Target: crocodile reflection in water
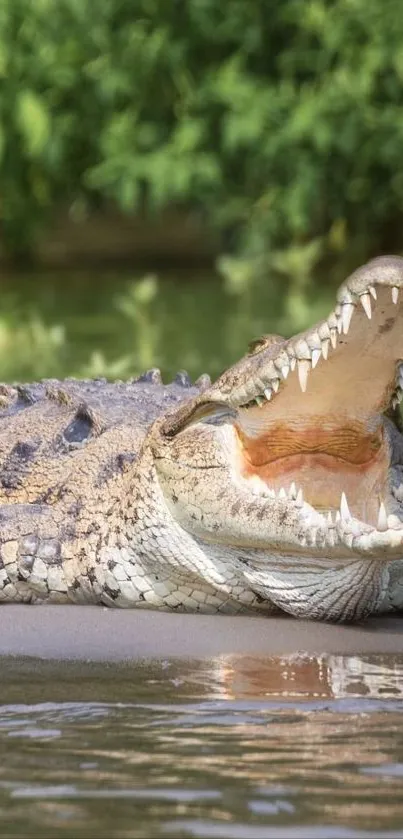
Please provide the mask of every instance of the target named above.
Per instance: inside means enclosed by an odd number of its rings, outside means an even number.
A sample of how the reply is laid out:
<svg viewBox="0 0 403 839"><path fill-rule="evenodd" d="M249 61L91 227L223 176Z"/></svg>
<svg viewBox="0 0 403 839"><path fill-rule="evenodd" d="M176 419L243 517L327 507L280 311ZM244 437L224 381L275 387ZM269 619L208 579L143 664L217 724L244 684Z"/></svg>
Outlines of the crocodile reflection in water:
<svg viewBox="0 0 403 839"><path fill-rule="evenodd" d="M285 701L300 700L304 702L325 699L403 699L403 655L377 654L366 656L298 653L294 655L282 656L224 656L213 660L214 680L214 692L217 697L228 700L261 699Z"/></svg>

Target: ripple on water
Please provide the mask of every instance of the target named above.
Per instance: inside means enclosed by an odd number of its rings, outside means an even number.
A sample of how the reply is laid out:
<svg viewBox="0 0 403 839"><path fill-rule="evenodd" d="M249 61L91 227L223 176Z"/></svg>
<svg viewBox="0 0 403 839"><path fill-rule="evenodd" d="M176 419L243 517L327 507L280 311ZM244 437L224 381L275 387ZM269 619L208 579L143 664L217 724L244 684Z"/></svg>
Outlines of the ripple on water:
<svg viewBox="0 0 403 839"><path fill-rule="evenodd" d="M150 839L166 835L234 839L305 839L366 839L403 837L403 654L399 656L305 656L273 657L227 656L201 661L169 660L93 669L64 663L62 670L21 667L3 671L0 713L0 834L47 839L83 836Z"/></svg>

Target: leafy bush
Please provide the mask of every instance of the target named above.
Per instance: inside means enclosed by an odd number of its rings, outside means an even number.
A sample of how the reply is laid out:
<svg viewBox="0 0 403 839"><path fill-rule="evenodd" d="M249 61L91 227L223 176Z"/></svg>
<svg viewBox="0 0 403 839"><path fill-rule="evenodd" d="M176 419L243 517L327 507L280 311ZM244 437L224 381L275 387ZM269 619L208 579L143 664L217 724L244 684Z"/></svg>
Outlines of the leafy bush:
<svg viewBox="0 0 403 839"><path fill-rule="evenodd" d="M0 135L1 217L3 234L10 250L28 252L38 229L58 202L67 199L76 210L111 197L123 210L155 212L172 202L201 207L212 227L223 232L225 243L260 255L266 248L328 235L331 246L340 250L351 237L364 237L367 242L399 222L403 204L403 17L399 0L231 0L56 0L2 0L0 7Z"/></svg>

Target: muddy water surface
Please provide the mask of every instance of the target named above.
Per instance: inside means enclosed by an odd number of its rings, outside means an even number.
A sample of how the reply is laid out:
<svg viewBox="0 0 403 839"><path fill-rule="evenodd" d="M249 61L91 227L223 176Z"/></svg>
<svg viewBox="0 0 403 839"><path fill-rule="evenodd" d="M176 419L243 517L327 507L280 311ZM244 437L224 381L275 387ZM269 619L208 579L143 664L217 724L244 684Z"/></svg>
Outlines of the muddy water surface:
<svg viewBox="0 0 403 839"><path fill-rule="evenodd" d="M19 625L18 638L25 633L26 649L34 655L5 655L1 658L0 713L0 835L7 837L120 837L221 837L231 839L255 839L299 837L403 837L403 635L398 622L375 623L353 630L259 619L201 618L197 633L197 616L145 616L135 619L131 639L128 630L131 613L108 622L110 614L98 609L26 607L4 608L3 653L13 626ZM126 658L114 655L114 635L121 639ZM94 653L92 630L102 643L103 655ZM46 657L38 658L36 648L47 636ZM341 652L313 652L322 643ZM251 651L255 631L259 655ZM141 643L147 646L147 655L137 655ZM287 652L270 651L280 644ZM179 649L186 634L185 654ZM134 657L126 657L130 642ZM305 650L298 651L297 636ZM191 657L192 639L196 657ZM290 653L287 642L297 649Z"/></svg>

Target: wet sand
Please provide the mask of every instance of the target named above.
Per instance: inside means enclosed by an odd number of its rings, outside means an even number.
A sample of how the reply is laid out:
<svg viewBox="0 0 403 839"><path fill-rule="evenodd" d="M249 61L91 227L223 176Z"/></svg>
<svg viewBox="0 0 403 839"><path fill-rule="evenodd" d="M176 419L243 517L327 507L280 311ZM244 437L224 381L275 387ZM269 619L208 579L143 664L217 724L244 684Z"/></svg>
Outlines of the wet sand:
<svg viewBox="0 0 403 839"><path fill-rule="evenodd" d="M378 617L359 625L341 626L282 618L206 616L135 610L114 610L93 606L58 606L2 605L1 609L0 656L31 656L46 659L100 661L122 661L173 657L186 658L203 658L228 654L285 655L299 652L344 654L395 653L403 652L403 617Z"/></svg>

